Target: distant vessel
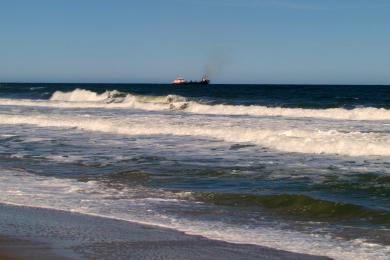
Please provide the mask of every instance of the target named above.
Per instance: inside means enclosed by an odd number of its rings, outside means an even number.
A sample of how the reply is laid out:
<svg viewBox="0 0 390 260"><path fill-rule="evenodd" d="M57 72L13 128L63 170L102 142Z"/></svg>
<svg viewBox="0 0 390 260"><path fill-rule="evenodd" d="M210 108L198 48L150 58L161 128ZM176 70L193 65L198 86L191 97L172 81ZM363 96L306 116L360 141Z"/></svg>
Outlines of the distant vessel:
<svg viewBox="0 0 390 260"><path fill-rule="evenodd" d="M208 75L204 75L201 81L186 81L184 78L180 77L179 77L173 81L172 82L173 85L207 85L211 82L210 81L207 76Z"/></svg>

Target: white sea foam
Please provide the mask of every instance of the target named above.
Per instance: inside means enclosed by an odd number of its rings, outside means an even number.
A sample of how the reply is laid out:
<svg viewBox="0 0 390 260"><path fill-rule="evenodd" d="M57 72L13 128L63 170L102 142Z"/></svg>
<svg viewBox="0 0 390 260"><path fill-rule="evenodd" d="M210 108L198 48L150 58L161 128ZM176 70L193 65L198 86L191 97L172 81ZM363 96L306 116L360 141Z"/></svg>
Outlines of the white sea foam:
<svg viewBox="0 0 390 260"><path fill-rule="evenodd" d="M141 102L165 103L174 102L182 102L187 100L185 98L177 95L159 96L150 96L134 95L117 91L117 90L110 91L106 91L100 94L89 90L80 89L76 89L70 92L56 91L49 100L56 101L81 102L95 102L104 101L108 102L115 101L119 102L120 101L126 102L130 98L134 98Z"/></svg>
<svg viewBox="0 0 390 260"><path fill-rule="evenodd" d="M183 97L175 95L161 96L141 96L126 94L116 91L107 91L101 94L86 90L77 89L71 92L63 92L59 91L55 92L49 100L12 99L0 99L0 106L11 106L34 107L44 107L72 109L87 109L91 108L114 109L136 109L148 111L166 111L174 109L180 109L180 104L186 104L186 99Z"/></svg>
<svg viewBox="0 0 390 260"><path fill-rule="evenodd" d="M183 199L188 198L192 193L174 194L166 191L150 190L142 187L114 189L96 181L80 182L70 179L38 176L22 171L0 170L0 202L3 203L68 211L105 217L176 229L191 234L204 236L211 239L216 239L238 243L256 244L273 248L295 252L329 256L336 259L387 259L390 252L390 247L368 242L358 239L348 241L331 237L325 234L312 234L299 232L267 224L253 228L237 225L233 225L217 221L201 221L160 213L159 208L164 205L171 207L181 207L181 204L192 203Z"/></svg>
<svg viewBox="0 0 390 260"><path fill-rule="evenodd" d="M357 108L349 110L341 108L321 109L284 108L280 107L251 106L234 105L206 105L195 103L191 103L186 110L186 111L194 113L207 114L230 115L268 116L294 117L301 118L319 118L341 120L390 120L390 110L379 108L374 108L370 107L366 108Z"/></svg>
<svg viewBox="0 0 390 260"><path fill-rule="evenodd" d="M102 101L108 98L108 93L106 92L102 94L98 94L98 93L87 90L81 89L76 89L76 90L69 92L65 92L57 91L52 95L51 100L58 101L82 102L93 102Z"/></svg>
<svg viewBox="0 0 390 260"><path fill-rule="evenodd" d="M32 125L41 127L74 128L81 130L133 136L136 135L161 135L190 136L211 138L224 141L236 143L251 143L277 150L288 152L323 154L336 154L352 156L390 156L390 139L388 135L377 133L347 132L340 132L336 130L332 130L326 131L294 128L292 129L268 128L250 128L243 126L231 125L233 126L220 126L217 124L211 124L207 127L183 121L180 126L171 121L160 121L146 120L138 121L130 119L126 120L105 119L98 117L88 117L56 115L55 116L39 115L23 116L25 115L4 115L0 114L0 124L16 125L23 124Z"/></svg>
<svg viewBox="0 0 390 260"><path fill-rule="evenodd" d="M368 107L364 108L346 109L341 108L321 109L311 109L293 108L271 107L253 105L249 106L237 105L227 105L223 104L215 105L202 104L194 101L187 100L183 97L175 95L161 96L145 96L128 94L115 91L109 91L99 94L92 91L80 89L69 92L56 91L49 100L0 99L0 105L15 106L29 106L44 107L67 108L97 108L120 109L138 109L150 111L157 111L180 110L189 113L217 115L243 115L265 117L276 117L315 118L319 118L337 120L382 120L386 121L390 120L390 109Z"/></svg>

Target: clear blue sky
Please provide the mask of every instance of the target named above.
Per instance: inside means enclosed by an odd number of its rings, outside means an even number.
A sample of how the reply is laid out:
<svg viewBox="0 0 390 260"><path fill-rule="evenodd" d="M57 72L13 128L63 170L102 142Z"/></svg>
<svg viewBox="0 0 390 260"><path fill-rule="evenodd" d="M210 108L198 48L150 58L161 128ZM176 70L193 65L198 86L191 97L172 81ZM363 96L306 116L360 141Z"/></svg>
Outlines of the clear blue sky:
<svg viewBox="0 0 390 260"><path fill-rule="evenodd" d="M309 83L390 84L390 0L126 0L0 0L0 81L35 82L169 82L179 74L191 80L199 78L205 71L209 71L212 81L220 83Z"/></svg>

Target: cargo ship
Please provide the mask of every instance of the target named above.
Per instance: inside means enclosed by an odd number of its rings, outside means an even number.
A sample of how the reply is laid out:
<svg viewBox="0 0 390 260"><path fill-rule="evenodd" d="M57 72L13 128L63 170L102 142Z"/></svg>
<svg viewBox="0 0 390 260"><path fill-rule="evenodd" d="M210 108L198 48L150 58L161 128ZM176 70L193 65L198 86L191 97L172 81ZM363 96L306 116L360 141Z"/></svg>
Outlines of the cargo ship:
<svg viewBox="0 0 390 260"><path fill-rule="evenodd" d="M183 77L179 77L173 81L172 82L173 85L207 85L211 82L210 81L207 76L208 75L204 75L201 80L202 81L186 81Z"/></svg>

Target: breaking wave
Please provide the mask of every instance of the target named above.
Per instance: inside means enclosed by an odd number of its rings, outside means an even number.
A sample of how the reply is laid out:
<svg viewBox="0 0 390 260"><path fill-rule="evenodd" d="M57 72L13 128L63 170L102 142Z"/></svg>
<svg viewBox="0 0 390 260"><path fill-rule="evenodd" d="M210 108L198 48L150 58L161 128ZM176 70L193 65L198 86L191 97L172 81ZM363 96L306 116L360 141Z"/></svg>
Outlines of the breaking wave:
<svg viewBox="0 0 390 260"><path fill-rule="evenodd" d="M104 119L96 117L87 117L51 116L35 115L31 116L15 115L0 115L0 124L10 124L12 125L23 124L33 125L41 127L73 128L85 131L90 131L133 136L136 135L165 135L205 137L235 143L252 143L264 147L286 152L322 154L336 154L352 156L390 156L390 141L386 135L375 133L352 132L346 133L333 130L328 131L297 129L284 130L272 128L264 129L235 126L228 127L213 125L206 127L199 126L183 122L179 125L171 122L155 122L148 120L137 122L133 120L126 122L126 118L121 118L121 121L110 119Z"/></svg>
<svg viewBox="0 0 390 260"><path fill-rule="evenodd" d="M13 106L36 107L44 107L77 109L82 108L88 109L89 108L116 109L136 109L150 111L165 111L183 109L187 106L187 100L183 97L177 95L157 96L150 96L134 95L121 92L115 90L113 91L107 91L101 94L96 93L88 90L77 89L71 92L66 92L56 91L51 97L49 101L45 100L17 99L0 99L0 106Z"/></svg>
<svg viewBox="0 0 390 260"><path fill-rule="evenodd" d="M76 102L103 102L103 104L119 104L121 103L126 106L126 105L133 106L135 102L146 103L166 104L170 103L183 102L188 101L183 97L177 95L157 96L151 96L133 95L128 93L120 92L116 90L110 91L105 91L104 93L100 94L92 91L80 89L75 90L70 92L66 92L56 91L49 100L53 101Z"/></svg>
<svg viewBox="0 0 390 260"><path fill-rule="evenodd" d="M185 110L192 113L207 114L232 115L264 116L276 116L285 117L308 118L318 118L338 120L390 120L390 111L382 108L373 108L369 107L365 108L357 108L349 110L341 108L321 109L310 109L294 108L272 107L259 106L227 105L222 104L210 106L210 105L197 104L191 105Z"/></svg>
<svg viewBox="0 0 390 260"><path fill-rule="evenodd" d="M137 95L116 91L107 91L100 94L92 91L81 89L77 89L70 92L66 92L56 91L51 97L49 101L45 100L0 99L0 105L23 106L51 107L60 108L97 108L120 109L137 109L149 111L162 111L179 110L188 113L215 115L240 115L255 116L305 118L317 118L339 120L390 120L390 110L382 108L376 108L370 107L350 109L339 108L319 109L288 108L280 107L270 107L254 105L235 105L219 104L211 105L189 100L181 96L176 95L158 96L147 96Z"/></svg>

